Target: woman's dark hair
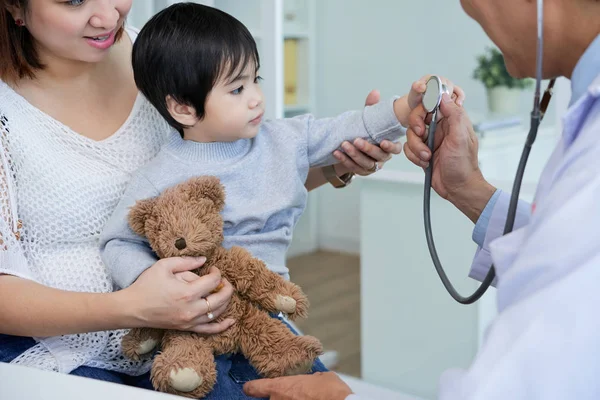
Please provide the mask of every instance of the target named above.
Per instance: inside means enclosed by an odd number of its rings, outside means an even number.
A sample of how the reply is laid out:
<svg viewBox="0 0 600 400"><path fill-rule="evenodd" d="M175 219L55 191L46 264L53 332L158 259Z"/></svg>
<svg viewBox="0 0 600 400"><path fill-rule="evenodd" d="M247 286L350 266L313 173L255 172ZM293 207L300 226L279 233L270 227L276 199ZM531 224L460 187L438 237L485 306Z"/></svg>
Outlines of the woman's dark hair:
<svg viewBox="0 0 600 400"><path fill-rule="evenodd" d="M204 118L206 98L216 83L221 79L234 80L246 67L251 61L259 71L259 57L255 41L248 29L234 17L218 9L194 3L176 3L153 16L141 30L134 44L132 59L135 82L138 88L149 101L169 123L181 133L184 127L171 116L168 110L166 99L168 95L179 103L193 107L198 118Z"/></svg>
<svg viewBox="0 0 600 400"><path fill-rule="evenodd" d="M25 77L34 79L36 70L44 69L44 66L39 59L35 46L35 41L27 28L27 21L26 17L28 13L29 0L0 0L0 80L7 82L14 82ZM9 7L14 7L24 11L25 19L25 26L18 26L10 12L8 11ZM118 41L122 34L123 27L116 34L115 41Z"/></svg>

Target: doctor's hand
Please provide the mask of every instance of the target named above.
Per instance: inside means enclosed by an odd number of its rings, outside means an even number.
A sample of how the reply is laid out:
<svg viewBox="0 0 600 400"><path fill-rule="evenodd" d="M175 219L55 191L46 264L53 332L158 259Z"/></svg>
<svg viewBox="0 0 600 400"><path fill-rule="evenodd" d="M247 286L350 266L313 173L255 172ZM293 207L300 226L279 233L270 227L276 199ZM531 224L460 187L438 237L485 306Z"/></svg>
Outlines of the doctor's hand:
<svg viewBox="0 0 600 400"><path fill-rule="evenodd" d="M243 389L247 396L261 398L268 398L271 400L344 400L353 392L346 383L341 380L338 375L333 372L316 372L316 374L291 376L271 379L262 379L248 382L244 385Z"/></svg>
<svg viewBox="0 0 600 400"><path fill-rule="evenodd" d="M434 151L433 158L432 187L441 197L448 200L475 223L496 189L484 179L478 164L478 140L466 111L449 96L444 93L440 107L442 117L438 123L435 135ZM426 119L429 115L421 104L411 112L409 119L409 128L407 132L407 140L404 146L406 157L416 165L426 168L431 160L432 155L426 143L427 138Z"/></svg>

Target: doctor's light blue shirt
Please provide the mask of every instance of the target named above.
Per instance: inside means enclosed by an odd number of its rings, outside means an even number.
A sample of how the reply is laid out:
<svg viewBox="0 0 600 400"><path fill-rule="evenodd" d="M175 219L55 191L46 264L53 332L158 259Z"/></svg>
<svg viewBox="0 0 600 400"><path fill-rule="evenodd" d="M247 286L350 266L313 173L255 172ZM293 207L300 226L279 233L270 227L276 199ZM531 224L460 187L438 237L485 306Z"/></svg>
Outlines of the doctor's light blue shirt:
<svg viewBox="0 0 600 400"><path fill-rule="evenodd" d="M534 399L579 400L600 400L600 145L600 38L596 38L579 61L572 77L573 100L564 118L564 131L539 180L532 212L530 203L519 201L513 232L503 236L510 194L499 190L493 195L477 223L472 236L479 244L469 276L483 280L493 262L497 275L496 289L497 314L486 330L483 342L470 366L448 370L440 378L438 389L439 400L530 400ZM364 398L352 394L347 400Z"/></svg>
<svg viewBox="0 0 600 400"><path fill-rule="evenodd" d="M569 104L570 107L577 102L587 91L589 87L599 73L600 59L600 34L591 44L587 49L577 64L573 72L571 80L571 89L572 95ZM472 238L478 246L483 247L486 233L492 212L502 191L498 189L490 199L479 218L474 228Z"/></svg>

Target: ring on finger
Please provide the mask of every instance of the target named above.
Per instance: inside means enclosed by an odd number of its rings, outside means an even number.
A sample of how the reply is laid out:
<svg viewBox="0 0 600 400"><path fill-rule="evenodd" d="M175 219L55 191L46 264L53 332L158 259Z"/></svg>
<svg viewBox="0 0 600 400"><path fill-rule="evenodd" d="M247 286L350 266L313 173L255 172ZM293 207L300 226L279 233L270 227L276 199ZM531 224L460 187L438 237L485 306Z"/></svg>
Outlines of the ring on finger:
<svg viewBox="0 0 600 400"><path fill-rule="evenodd" d="M373 167L368 170L370 172L374 173L380 170L379 162L376 161L373 166Z"/></svg>
<svg viewBox="0 0 600 400"><path fill-rule="evenodd" d="M210 320L214 319L214 314L212 312L210 303L207 298L203 298L205 301L207 305L207 314L206 314L208 319Z"/></svg>

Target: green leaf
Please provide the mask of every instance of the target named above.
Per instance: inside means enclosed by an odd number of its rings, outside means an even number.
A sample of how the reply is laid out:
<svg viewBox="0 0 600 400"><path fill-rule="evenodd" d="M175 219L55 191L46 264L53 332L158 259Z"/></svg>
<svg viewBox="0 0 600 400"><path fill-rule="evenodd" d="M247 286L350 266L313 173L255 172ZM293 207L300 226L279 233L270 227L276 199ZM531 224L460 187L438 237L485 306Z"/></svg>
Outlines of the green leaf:
<svg viewBox="0 0 600 400"><path fill-rule="evenodd" d="M497 48L491 47L487 47L484 54L477 56L477 65L473 73L473 78L481 82L488 88L499 87L499 86L511 88L526 88L532 85L531 79L518 79L511 77L506 68L503 55Z"/></svg>

